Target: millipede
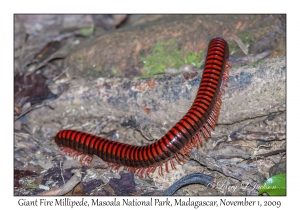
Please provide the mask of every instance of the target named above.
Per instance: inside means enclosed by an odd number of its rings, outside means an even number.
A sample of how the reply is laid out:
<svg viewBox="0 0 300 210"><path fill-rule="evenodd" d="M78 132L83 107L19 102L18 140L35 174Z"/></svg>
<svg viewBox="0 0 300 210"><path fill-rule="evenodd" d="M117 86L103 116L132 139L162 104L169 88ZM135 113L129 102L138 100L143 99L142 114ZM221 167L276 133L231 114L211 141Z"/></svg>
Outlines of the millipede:
<svg viewBox="0 0 300 210"><path fill-rule="evenodd" d="M221 36L210 40L203 73L197 94L193 103L188 111L162 138L151 144L144 146L136 146L109 140L101 137L78 131L72 130L63 130L58 133L55 138L56 145L63 147L65 152L69 155L77 156L80 154L86 155L87 158L81 158L81 161L88 165L92 160L91 155L96 155L106 162L111 167L119 168L122 166L126 169L136 173L139 176L148 175L158 169L158 174L163 175L163 165L166 172L169 172L169 165L172 169L176 169L175 162L182 164L190 151L195 147L197 148L202 145L203 139L208 139L217 122L222 102L221 97L228 82L229 54L229 50L227 42Z"/></svg>

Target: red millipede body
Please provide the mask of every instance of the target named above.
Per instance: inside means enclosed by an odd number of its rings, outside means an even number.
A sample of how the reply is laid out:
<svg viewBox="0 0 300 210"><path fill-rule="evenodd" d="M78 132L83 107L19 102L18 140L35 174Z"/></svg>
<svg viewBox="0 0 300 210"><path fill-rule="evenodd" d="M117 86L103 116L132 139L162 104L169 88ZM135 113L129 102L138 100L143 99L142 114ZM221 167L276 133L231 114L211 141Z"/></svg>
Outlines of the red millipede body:
<svg viewBox="0 0 300 210"><path fill-rule="evenodd" d="M159 173L162 174L162 166L165 165L165 170L168 171L168 163L174 170L174 159L179 163L183 162L182 155L186 157L193 147L198 147L199 143L202 144L202 138L206 139L210 136L211 132L217 122L222 101L221 96L228 81L228 68L230 65L228 61L229 55L229 50L227 42L222 38L217 37L211 40L209 44L203 75L200 83L198 92L192 106L179 122L174 125L162 138L155 142L146 146L134 146L109 140L89 134L72 130L64 130L59 132L55 138L55 142L59 145L76 151L83 154L96 155L105 161L109 163L110 166L119 168L121 165L139 175L149 174L159 168Z"/></svg>

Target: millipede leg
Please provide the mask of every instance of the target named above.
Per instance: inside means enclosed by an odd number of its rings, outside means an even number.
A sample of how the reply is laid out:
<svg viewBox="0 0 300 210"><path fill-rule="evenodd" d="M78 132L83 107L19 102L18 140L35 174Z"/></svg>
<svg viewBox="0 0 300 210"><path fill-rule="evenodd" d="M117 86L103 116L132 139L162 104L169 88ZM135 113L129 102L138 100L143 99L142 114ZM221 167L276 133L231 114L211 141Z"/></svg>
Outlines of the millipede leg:
<svg viewBox="0 0 300 210"><path fill-rule="evenodd" d="M184 160L180 158L178 154L174 154L176 155L174 156L176 160L178 163L178 164L183 165L181 164L185 161Z"/></svg>
<svg viewBox="0 0 300 210"><path fill-rule="evenodd" d="M165 164L166 172L169 173L168 166L168 160Z"/></svg>
<svg viewBox="0 0 300 210"><path fill-rule="evenodd" d="M204 127L201 128L201 129L203 136L204 134L205 139L208 139L209 137L209 135Z"/></svg>
<svg viewBox="0 0 300 210"><path fill-rule="evenodd" d="M200 143L201 146L203 142L202 137L200 132L199 132L195 135L197 135Z"/></svg>
<svg viewBox="0 0 300 210"><path fill-rule="evenodd" d="M211 128L214 130L215 126L215 125L211 117L210 115L207 121Z"/></svg>
<svg viewBox="0 0 300 210"><path fill-rule="evenodd" d="M159 174L161 176L163 176L162 165L162 163L159 167L158 175Z"/></svg>
<svg viewBox="0 0 300 210"><path fill-rule="evenodd" d="M141 168L137 170L136 173L139 177L144 177L144 171L147 169L145 168Z"/></svg>
<svg viewBox="0 0 300 210"><path fill-rule="evenodd" d="M82 158L81 156L80 161L83 165L88 166L90 165L93 159L94 158L90 155L86 155L82 154Z"/></svg>
<svg viewBox="0 0 300 210"><path fill-rule="evenodd" d="M177 168L175 167L173 159L170 159L171 168L174 170L175 169Z"/></svg>
<svg viewBox="0 0 300 210"><path fill-rule="evenodd" d="M199 146L198 142L199 142L198 136L196 135L192 137L192 141L195 147L198 148Z"/></svg>
<svg viewBox="0 0 300 210"><path fill-rule="evenodd" d="M209 126L206 122L204 125L204 127L207 131L210 137L211 134L211 131Z"/></svg>

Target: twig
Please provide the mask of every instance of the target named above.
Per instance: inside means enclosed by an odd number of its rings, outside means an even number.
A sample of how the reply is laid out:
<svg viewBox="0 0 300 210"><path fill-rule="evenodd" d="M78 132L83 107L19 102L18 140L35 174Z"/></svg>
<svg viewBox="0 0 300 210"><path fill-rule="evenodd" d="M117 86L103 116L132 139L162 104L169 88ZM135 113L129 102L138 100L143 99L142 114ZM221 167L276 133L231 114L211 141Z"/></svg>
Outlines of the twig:
<svg viewBox="0 0 300 210"><path fill-rule="evenodd" d="M254 159L255 157L255 160L260 159L262 159L264 157L270 156L282 153L285 153L286 151L286 149L279 149L281 150L277 150L269 152L263 154L259 154L257 155L252 159L248 160L247 163L248 164L254 161Z"/></svg>
<svg viewBox="0 0 300 210"><path fill-rule="evenodd" d="M225 136L224 136L220 139L219 139L213 143L213 148L211 149L214 149L218 144L222 142L226 142L227 141L227 137Z"/></svg>
<svg viewBox="0 0 300 210"><path fill-rule="evenodd" d="M15 121L16 121L23 116L29 112L35 109L42 108L40 107L46 106L52 109L54 109L51 106L46 104L46 101L44 101L40 104L35 104L31 106L26 110L21 113L20 115L15 117L14 120ZM65 86L59 86L59 92L57 93L55 98L54 99L50 99L53 100L57 98L64 92L65 88Z"/></svg>
<svg viewBox="0 0 300 210"><path fill-rule="evenodd" d="M29 112L35 109L41 108L42 107L46 105L43 101L41 104L37 104L30 106L27 110L23 111L20 115L15 117L14 120L15 122L17 120Z"/></svg>
<svg viewBox="0 0 300 210"><path fill-rule="evenodd" d="M198 150L194 149L189 153L190 158L195 160L201 164L209 168L210 169L217 171L225 175L236 179L242 181L249 181L249 183L253 186L264 183L263 182L263 175L258 172L256 172L248 171L240 167L236 166L227 166L227 164L224 164L216 160L210 156L207 156L201 153Z"/></svg>
<svg viewBox="0 0 300 210"><path fill-rule="evenodd" d="M242 41L239 37L235 37L234 41L236 42L236 43L240 48L247 57L248 55L249 48L248 50L248 48Z"/></svg>
<svg viewBox="0 0 300 210"><path fill-rule="evenodd" d="M52 81L54 82L64 75L65 73L63 70L59 75L53 78Z"/></svg>
<svg viewBox="0 0 300 210"><path fill-rule="evenodd" d="M55 189L54 189L40 193L37 195L43 196L47 195L48 196L52 196L63 195L67 193L73 189L81 180L81 176L82 178L80 171L75 171L75 173L68 182L59 188Z"/></svg>
<svg viewBox="0 0 300 210"><path fill-rule="evenodd" d="M63 181L65 185L65 182L63 174L62 165L61 166L62 162L61 160L60 162L60 166L61 172L61 176L63 180Z"/></svg>
<svg viewBox="0 0 300 210"><path fill-rule="evenodd" d="M33 73L35 72L42 67L46 66L50 61L58 58L63 58L67 56L67 52L66 52L65 48L61 48L60 50L52 54L40 63L35 67L33 69L29 74L28 72L28 75Z"/></svg>

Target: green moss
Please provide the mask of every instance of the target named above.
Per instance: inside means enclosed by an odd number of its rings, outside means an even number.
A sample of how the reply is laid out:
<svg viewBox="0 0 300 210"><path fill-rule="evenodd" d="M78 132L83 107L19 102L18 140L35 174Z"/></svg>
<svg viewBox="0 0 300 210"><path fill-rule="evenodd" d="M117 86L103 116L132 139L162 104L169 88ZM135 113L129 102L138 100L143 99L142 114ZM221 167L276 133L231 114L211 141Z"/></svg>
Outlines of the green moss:
<svg viewBox="0 0 300 210"><path fill-rule="evenodd" d="M151 55L146 57L141 53L141 60L144 64L144 69L148 72L139 77L145 78L154 76L164 72L167 68L179 69L181 65L186 64L190 64L199 67L202 65L203 61L201 59L205 53L201 52L197 53L189 52L185 53L181 50L178 49L177 41L172 39L167 42L157 42L153 47Z"/></svg>
<svg viewBox="0 0 300 210"><path fill-rule="evenodd" d="M184 60L185 58L185 63L187 64L191 64L195 66L199 67L203 64L203 60L200 60L200 58L204 57L204 52L202 51L198 52L200 53L195 53L189 52L185 55Z"/></svg>
<svg viewBox="0 0 300 210"><path fill-rule="evenodd" d="M68 120L67 118L63 118L61 121L62 126L63 125L66 125Z"/></svg>
<svg viewBox="0 0 300 210"><path fill-rule="evenodd" d="M33 189L37 189L38 187L38 186L32 183L28 183L27 186L29 188Z"/></svg>
<svg viewBox="0 0 300 210"><path fill-rule="evenodd" d="M111 71L113 75L117 75L118 71L118 69L113 67Z"/></svg>
<svg viewBox="0 0 300 210"><path fill-rule="evenodd" d="M239 36L244 44L248 47L253 43L255 42L257 38L251 33L249 32L251 31L244 31L240 33Z"/></svg>
<svg viewBox="0 0 300 210"><path fill-rule="evenodd" d="M94 24L90 24L92 25L88 28L82 28L80 31L82 35L87 36L93 33L94 31L94 27L95 29Z"/></svg>
<svg viewBox="0 0 300 210"><path fill-rule="evenodd" d="M241 51L238 45L233 41L229 40L228 43L229 51L230 55L234 55L236 52L240 52Z"/></svg>
<svg viewBox="0 0 300 210"><path fill-rule="evenodd" d="M252 62L246 63L246 66L253 67L254 66L261 65L265 63L265 60L263 59L261 60L260 60Z"/></svg>
<svg viewBox="0 0 300 210"><path fill-rule="evenodd" d="M249 48L249 47L252 43L256 42L256 38L257 39L253 34L248 31L243 31L239 33L238 36L241 40L245 46ZM229 49L230 51L230 55L234 55L240 57L238 56L243 56L245 55L240 48L236 43L235 41L228 41Z"/></svg>
<svg viewBox="0 0 300 210"><path fill-rule="evenodd" d="M78 56L76 60L76 62L82 62L83 61L83 57L82 56Z"/></svg>
<svg viewBox="0 0 300 210"><path fill-rule="evenodd" d="M87 64L83 64L82 62L82 66L84 66L84 67L79 73L80 76L84 77L97 78L103 76L102 67L102 66L91 67Z"/></svg>

